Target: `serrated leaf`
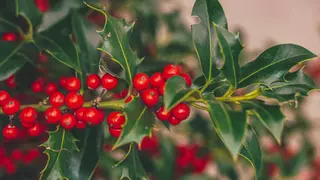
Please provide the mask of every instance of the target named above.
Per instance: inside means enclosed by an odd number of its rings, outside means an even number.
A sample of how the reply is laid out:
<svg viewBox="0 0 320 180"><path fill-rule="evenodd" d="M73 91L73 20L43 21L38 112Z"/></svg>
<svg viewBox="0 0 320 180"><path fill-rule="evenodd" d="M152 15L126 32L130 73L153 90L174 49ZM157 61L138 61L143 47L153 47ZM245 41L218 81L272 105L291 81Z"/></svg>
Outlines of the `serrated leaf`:
<svg viewBox="0 0 320 180"><path fill-rule="evenodd" d="M76 49L72 41L71 36L71 27L70 16L67 16L67 17L60 21L60 22L49 28L47 30L36 35L34 39L37 46L56 59L60 62L71 68L72 68L81 73L81 70L79 61Z"/></svg>
<svg viewBox="0 0 320 180"><path fill-rule="evenodd" d="M102 47L98 48L100 50L108 54L111 58L111 59L117 63L123 68L125 76L126 81L130 84L132 84L132 79L135 74L136 70L136 64L141 61L137 56L132 50L129 43L130 36L133 28L135 24L127 24L124 19L117 19L113 17L107 12L101 9L96 8L87 4L91 8L100 12L104 15L106 19L104 27L101 31L98 31L104 41Z"/></svg>
<svg viewBox="0 0 320 180"><path fill-rule="evenodd" d="M312 58L316 57L316 55L304 48L300 46L292 44L282 44L270 48L265 51L257 57L257 59L244 65L241 69L241 74L239 83L239 87L245 87L251 84L263 84L269 87L273 82L277 81L282 80L283 76L288 72L291 67L297 64L311 59Z"/></svg>
<svg viewBox="0 0 320 180"><path fill-rule="evenodd" d="M186 83L184 79L180 76L173 76L166 82L164 96L164 106L166 111L169 111L174 107L181 102L182 102L192 95L192 94L197 93L197 90L188 89L186 86Z"/></svg>
<svg viewBox="0 0 320 180"><path fill-rule="evenodd" d="M227 105L221 102L215 102L211 100L208 100L207 103L208 107L210 116L213 123L218 134L225 145L234 159L236 159L241 146L241 143L245 135L246 130L247 126L246 119L246 113L242 112L234 112L229 110Z"/></svg>
<svg viewBox="0 0 320 180"><path fill-rule="evenodd" d="M151 136L152 130L155 125L155 118L152 113L141 101L140 97L134 97L130 102L125 105L123 113L124 112L125 113L126 121L121 134L120 136L114 144L112 149L115 149L123 145L135 142L139 145L140 145L144 137L149 136Z"/></svg>
<svg viewBox="0 0 320 180"><path fill-rule="evenodd" d="M262 154L258 138L256 134L253 129L249 128L251 129L247 132L245 141L242 142L243 146L239 154L247 160L252 166L255 172L255 179L258 179L259 176L262 168Z"/></svg>
<svg viewBox="0 0 320 180"><path fill-rule="evenodd" d="M82 71L87 74L93 73L97 73L99 69L100 54L96 47L90 42L89 38L93 38L88 36L93 32L93 28L89 21L80 16L76 11L72 11L72 25L73 33L75 36L77 43L79 47L78 56L79 54L80 63Z"/></svg>
<svg viewBox="0 0 320 180"><path fill-rule="evenodd" d="M214 39L213 32L214 34L213 22L221 27L227 28L227 21L223 9L220 4L218 0L196 0L192 11L192 15L200 18L200 24L195 24L191 27L193 43L196 50L203 74L205 75L207 81L211 81L213 76L216 76L219 72L216 67L216 64L217 58L214 57L214 50L217 45L216 39Z"/></svg>
<svg viewBox="0 0 320 180"><path fill-rule="evenodd" d="M8 78L14 74L24 66L27 61L28 57L27 58L24 54L17 52L19 53L14 54L8 61L4 61L6 62L0 64L0 81L2 81Z"/></svg>
<svg viewBox="0 0 320 180"><path fill-rule="evenodd" d="M61 179L68 178L68 173L69 173L66 169L71 166L70 165L70 161L66 161L74 152L79 151L79 150L76 144L76 140L73 136L72 133L58 126L56 131L50 132L49 133L49 138L47 141L40 145L41 146L45 147L47 149L43 152L48 155L48 159L47 164L40 174L40 179Z"/></svg>
<svg viewBox="0 0 320 180"><path fill-rule="evenodd" d="M120 179L139 180L147 180L149 179L143 167L139 157L137 148L136 148L135 144L132 143L129 148L128 152L125 156L123 160L117 165L122 168L122 174Z"/></svg>
<svg viewBox="0 0 320 180"><path fill-rule="evenodd" d="M28 24L35 27L38 26L41 22L42 18L42 14L36 6L34 0L16 0L17 12L17 14L22 16L27 19L27 21L31 24Z"/></svg>
<svg viewBox="0 0 320 180"><path fill-rule="evenodd" d="M235 89L236 89L238 84L240 73L239 57L241 50L242 52L243 47L240 42L238 35L236 35L223 28L219 27L218 25L214 24L214 28L216 33L220 49L220 51L224 60L224 65L222 69L220 70L222 70L230 85Z"/></svg>
<svg viewBox="0 0 320 180"><path fill-rule="evenodd" d="M274 136L278 143L282 142L281 141L281 135L284 127L285 117L281 110L281 107L278 105L267 105L262 101L257 101L259 100L255 101L250 101L242 102L243 108L243 109L248 110L250 110L253 114L253 115L257 117L261 122L271 133Z"/></svg>
<svg viewBox="0 0 320 180"><path fill-rule="evenodd" d="M309 76L304 73L303 74L303 69L299 69L301 70L295 72L286 74L283 80L281 81L275 82L271 84L269 88L265 88L263 91L262 95L269 98L273 98L279 100L277 101L284 102L294 100L295 100L297 95L306 96L307 96L309 92L315 89L317 89L317 85L315 83Z"/></svg>

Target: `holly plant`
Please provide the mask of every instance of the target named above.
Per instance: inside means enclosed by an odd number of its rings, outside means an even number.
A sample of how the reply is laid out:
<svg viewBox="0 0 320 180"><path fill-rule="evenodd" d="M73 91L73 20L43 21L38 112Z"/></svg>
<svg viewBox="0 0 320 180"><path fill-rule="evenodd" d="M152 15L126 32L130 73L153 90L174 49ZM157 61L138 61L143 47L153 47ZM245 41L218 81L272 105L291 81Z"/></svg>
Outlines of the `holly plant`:
<svg viewBox="0 0 320 180"><path fill-rule="evenodd" d="M282 44L271 47L263 52L254 60L240 66L239 56L245 46L241 42L239 34L230 31L224 11L218 0L196 0L192 12L198 23L191 25L191 34L177 19L179 12L164 14L156 11L156 5L154 0L110 2L110 6L102 5L95 0L77 1L61 0L57 1L41 0L4 0L0 8L0 81L0 98L1 114L0 127L2 131L0 150L0 167L5 166L4 174L13 175L16 169L15 161L27 164L40 155L34 151L26 159L18 148L23 142L40 148L47 158L42 158L42 170L39 174L39 179L68 179L72 180L89 179L98 176L119 179L211 179L205 175L201 175L213 155L221 173L233 179L238 179L234 166L236 162L246 162L252 166L255 179L265 178L264 173L267 167L263 166L263 153L259 140L263 133L271 136L278 145L282 147L282 135L286 119L281 107L287 105L295 111L300 97L307 96L309 92L317 88L314 82L303 71L304 62L314 59L316 55L303 47L293 44ZM183 127L187 123L191 133L200 133L205 140L203 144L175 145L169 136L159 132L175 133L174 129L179 126ZM171 41L161 45L157 41L157 29L161 21L166 25L172 36ZM122 6L134 11L137 19L129 23L126 19L114 17ZM188 69L188 61L183 54L193 55L198 61L199 73L191 73ZM191 135L185 134L186 138L193 139ZM7 156L7 151L12 151L11 156ZM114 152L120 152L120 157L116 156ZM220 160L221 155L227 160Z"/></svg>

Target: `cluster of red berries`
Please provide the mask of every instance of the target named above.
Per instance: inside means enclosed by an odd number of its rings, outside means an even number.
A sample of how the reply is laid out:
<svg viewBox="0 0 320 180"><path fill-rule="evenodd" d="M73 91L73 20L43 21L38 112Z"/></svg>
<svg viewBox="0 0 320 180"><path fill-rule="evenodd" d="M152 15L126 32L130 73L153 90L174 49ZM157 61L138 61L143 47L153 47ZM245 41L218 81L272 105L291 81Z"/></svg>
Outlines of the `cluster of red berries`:
<svg viewBox="0 0 320 180"><path fill-rule="evenodd" d="M41 154L39 150L35 148L26 150L22 150L18 148L11 151L11 154L9 151L9 153L5 151L5 148L1 147L0 148L0 169L3 168L4 168L5 172L10 175L15 173L17 169L17 164L29 165L32 162L38 158Z"/></svg>
<svg viewBox="0 0 320 180"><path fill-rule="evenodd" d="M178 173L177 175L180 173L190 172L199 173L203 172L207 165L210 161L210 157L209 153L201 155L201 147L198 145L181 145L177 147L176 167L177 169L176 173Z"/></svg>

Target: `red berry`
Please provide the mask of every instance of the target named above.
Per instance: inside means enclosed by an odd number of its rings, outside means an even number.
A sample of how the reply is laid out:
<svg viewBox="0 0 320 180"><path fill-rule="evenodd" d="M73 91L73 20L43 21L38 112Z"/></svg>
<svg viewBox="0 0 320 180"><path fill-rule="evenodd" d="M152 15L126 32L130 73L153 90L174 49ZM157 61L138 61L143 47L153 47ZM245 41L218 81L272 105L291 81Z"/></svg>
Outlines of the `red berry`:
<svg viewBox="0 0 320 180"><path fill-rule="evenodd" d="M66 87L67 82L68 78L64 76L62 76L61 78L60 76L59 82L60 86L64 88Z"/></svg>
<svg viewBox="0 0 320 180"><path fill-rule="evenodd" d="M84 113L86 110L86 108L82 107L80 108L75 112L75 116L78 121L83 121Z"/></svg>
<svg viewBox="0 0 320 180"><path fill-rule="evenodd" d="M17 86L15 80L15 76L14 75L10 76L7 80L6 78L6 83L8 87L13 88L15 88Z"/></svg>
<svg viewBox="0 0 320 180"><path fill-rule="evenodd" d="M181 120L178 119L173 116L171 116L168 121L170 121L168 122L172 125L176 125L180 124Z"/></svg>
<svg viewBox="0 0 320 180"><path fill-rule="evenodd" d="M43 91L44 87L43 86L43 82L38 80L37 80L33 82L31 86L32 91L35 93L41 93Z"/></svg>
<svg viewBox="0 0 320 180"><path fill-rule="evenodd" d="M82 129L86 128L86 123L83 121L77 121L76 124L76 128L78 129Z"/></svg>
<svg viewBox="0 0 320 180"><path fill-rule="evenodd" d="M7 41L12 42L13 41L17 41L18 37L14 32L5 32L4 34L3 32L2 39L3 41Z"/></svg>
<svg viewBox="0 0 320 180"><path fill-rule="evenodd" d="M189 74L185 73L181 73L180 76L183 77L188 87L190 87L192 84L192 80Z"/></svg>
<svg viewBox="0 0 320 180"><path fill-rule="evenodd" d="M174 117L180 120L184 120L188 118L190 114L190 107L185 103L181 103L179 104L172 109L172 113Z"/></svg>
<svg viewBox="0 0 320 180"><path fill-rule="evenodd" d="M158 92L154 89L148 89L144 91L143 91L142 95L142 99L145 104L150 107L151 107L157 104L158 100L159 100L159 96Z"/></svg>
<svg viewBox="0 0 320 180"><path fill-rule="evenodd" d="M103 118L102 112L101 112L95 108L91 107L92 108L87 108L83 115L83 119L86 123L94 125L96 125L100 124L103 120L104 116Z"/></svg>
<svg viewBox="0 0 320 180"><path fill-rule="evenodd" d="M27 108L24 108L21 112L19 116L20 117L20 121L28 124L33 124L36 120L38 115L36 110L34 108L30 107L25 107Z"/></svg>
<svg viewBox="0 0 320 180"><path fill-rule="evenodd" d="M101 80L102 87L108 90L111 90L115 88L118 84L118 79L112 75L108 73L104 74L104 75Z"/></svg>
<svg viewBox="0 0 320 180"><path fill-rule="evenodd" d="M162 96L164 95L165 91L165 87L166 83L163 83L158 89L159 94Z"/></svg>
<svg viewBox="0 0 320 180"><path fill-rule="evenodd" d="M64 103L64 95L62 93L58 92L55 92L51 94L49 98L50 104L54 107L59 107L63 105Z"/></svg>
<svg viewBox="0 0 320 180"><path fill-rule="evenodd" d="M108 115L107 119L107 123L109 126L110 127L117 129L123 128L122 127L122 126L125 122L125 116L119 112L115 111L117 112L112 112Z"/></svg>
<svg viewBox="0 0 320 180"><path fill-rule="evenodd" d="M49 0L34 0L35 3L40 12L44 12L43 13L48 11L50 9L50 5Z"/></svg>
<svg viewBox="0 0 320 180"><path fill-rule="evenodd" d="M267 167L267 174L269 177L273 177L278 176L280 171L278 166L275 164L269 164Z"/></svg>
<svg viewBox="0 0 320 180"><path fill-rule="evenodd" d="M88 88L93 90L99 87L101 83L100 77L96 74L91 74L87 77L87 81L86 81Z"/></svg>
<svg viewBox="0 0 320 180"><path fill-rule="evenodd" d="M47 63L48 61L48 56L44 53L40 52L39 55L39 61L42 63Z"/></svg>
<svg viewBox="0 0 320 180"><path fill-rule="evenodd" d="M28 134L33 137L36 137L40 135L41 130L41 126L37 123L35 125L28 129Z"/></svg>
<svg viewBox="0 0 320 180"><path fill-rule="evenodd" d="M54 83L48 83L45 88L45 93L49 96L53 93L58 91L58 86Z"/></svg>
<svg viewBox="0 0 320 180"><path fill-rule="evenodd" d="M122 129L118 129L109 127L109 131L112 136L116 138L117 138L121 135L122 131Z"/></svg>
<svg viewBox="0 0 320 180"><path fill-rule="evenodd" d="M18 128L16 126L12 125L8 124L10 125L8 125L4 127L2 132L4 137L8 139L15 139L17 137L18 133Z"/></svg>
<svg viewBox="0 0 320 180"><path fill-rule="evenodd" d="M72 109L76 109L80 108L83 104L84 103L84 99L82 95L76 92L70 92L66 95L65 99L65 103L68 108Z"/></svg>
<svg viewBox="0 0 320 180"><path fill-rule="evenodd" d="M180 75L180 68L178 66L171 64L170 64L166 66L163 71L163 76L166 80L175 75Z"/></svg>
<svg viewBox="0 0 320 180"><path fill-rule="evenodd" d="M133 80L133 84L135 89L139 91L141 91L148 88L150 83L149 76L147 74L143 73L140 73L136 74Z"/></svg>
<svg viewBox="0 0 320 180"><path fill-rule="evenodd" d="M59 108L55 107L51 107L47 109L44 113L44 115L46 119L49 124L54 124L58 123L62 115L62 114Z"/></svg>
<svg viewBox="0 0 320 180"><path fill-rule="evenodd" d="M71 91L78 91L81 87L81 82L78 78L73 76L74 77L70 77L68 78L65 86L66 90Z"/></svg>
<svg viewBox="0 0 320 180"><path fill-rule="evenodd" d="M141 150L152 152L156 151L159 143L157 138L154 134L152 137L147 137L149 136L144 137L141 143Z"/></svg>
<svg viewBox="0 0 320 180"><path fill-rule="evenodd" d="M21 122L21 125L26 128L30 128L33 127L34 123L31 123Z"/></svg>
<svg viewBox="0 0 320 180"><path fill-rule="evenodd" d="M165 79L164 78L160 72L156 72L158 73L155 73L151 76L150 81L151 85L154 87L159 87L163 84L165 83Z"/></svg>
<svg viewBox="0 0 320 180"><path fill-rule="evenodd" d="M23 158L23 154L21 150L19 149L14 149L11 153L12 160L13 159L17 161L18 159L18 161L22 159Z"/></svg>
<svg viewBox="0 0 320 180"><path fill-rule="evenodd" d="M12 160L7 157L3 158L3 163L5 170L8 175L12 175L16 173L17 169L17 166L16 165Z"/></svg>
<svg viewBox="0 0 320 180"><path fill-rule="evenodd" d="M10 98L10 96L8 92L4 90L1 90L0 93L0 106L2 106L5 102L6 100Z"/></svg>
<svg viewBox="0 0 320 180"><path fill-rule="evenodd" d="M75 119L74 115L67 113L65 114L63 114L60 119L60 123L62 127L63 127L67 130L69 130L73 128L74 126L75 128L76 122L76 117Z"/></svg>
<svg viewBox="0 0 320 180"><path fill-rule="evenodd" d="M126 98L125 103L130 103L128 102L132 101L133 97L131 94L130 96Z"/></svg>
<svg viewBox="0 0 320 180"><path fill-rule="evenodd" d="M161 106L156 113L157 118L160 120L165 121L169 119L172 115L171 112L165 112L164 110L164 106Z"/></svg>
<svg viewBox="0 0 320 180"><path fill-rule="evenodd" d="M20 104L16 99L10 98L7 100L6 100L2 107L2 111L7 115L12 115L17 113L20 109Z"/></svg>

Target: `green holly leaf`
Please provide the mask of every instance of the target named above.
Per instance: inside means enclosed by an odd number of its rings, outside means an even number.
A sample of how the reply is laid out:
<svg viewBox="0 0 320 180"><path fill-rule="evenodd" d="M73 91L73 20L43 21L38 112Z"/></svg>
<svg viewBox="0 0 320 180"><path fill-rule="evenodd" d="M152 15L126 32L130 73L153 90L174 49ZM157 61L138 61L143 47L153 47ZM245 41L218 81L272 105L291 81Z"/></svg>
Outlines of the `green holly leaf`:
<svg viewBox="0 0 320 180"><path fill-rule="evenodd" d="M130 25L126 23L124 19L117 19L113 17L107 12L101 9L92 6L87 4L91 8L102 13L106 19L104 27L101 31L98 31L104 41L102 47L98 48L101 51L108 54L111 58L111 59L117 63L123 68L125 76L125 80L130 84L132 84L132 79L135 74L136 70L136 64L142 61L137 56L132 50L130 46L129 41L132 30L134 26L134 23Z"/></svg>
<svg viewBox="0 0 320 180"><path fill-rule="evenodd" d="M282 81L278 81L271 84L269 88L265 88L263 91L262 95L269 98L273 98L278 100L280 102L285 102L293 100L297 99L296 98L296 96L307 96L309 92L315 89L317 89L317 86L313 80L309 76L304 73L303 74L303 69L299 69L301 70L295 72L286 74L283 79Z"/></svg>
<svg viewBox="0 0 320 180"><path fill-rule="evenodd" d="M213 23L219 25L220 27L227 28L227 21L223 10L218 0L196 0L192 11L192 15L200 18L200 23L192 25L191 29L193 42L202 70L202 71L205 76L207 81L211 81L212 77L216 76L219 72L216 67L216 63L217 59L214 55L214 52L213 52L217 45L216 39L214 39L213 32L214 32Z"/></svg>
<svg viewBox="0 0 320 180"><path fill-rule="evenodd" d="M100 53L99 52L95 46L90 42L89 35L93 35L93 27L91 23L83 17L80 16L76 11L72 11L72 19L71 17L72 25L72 29L76 39L78 47L79 47L78 54L80 61L81 69L84 73L88 74L93 73L97 73L99 70Z"/></svg>
<svg viewBox="0 0 320 180"><path fill-rule="evenodd" d="M44 31L39 34L36 35L34 40L35 40L36 45L50 55L60 62L71 68L72 68L81 73L80 63L79 60L78 56L77 51L72 41L71 36L71 22L70 16L68 16L62 20L58 23Z"/></svg>
<svg viewBox="0 0 320 180"><path fill-rule="evenodd" d="M267 105L262 101L257 101L259 100L255 101L250 101L242 102L243 108L251 113L258 118L261 122L271 133L275 138L280 145L281 140L281 136L284 126L285 117L281 110L281 107L278 105Z"/></svg>
<svg viewBox="0 0 320 180"><path fill-rule="evenodd" d="M251 84L263 84L269 87L273 82L277 81L282 80L284 75L286 75L290 68L295 65L302 62L309 60L312 58L316 57L316 55L304 48L300 46L292 44L282 44L270 48L265 51L255 60L251 62L246 64L241 68L241 72L239 84L239 87L245 87Z"/></svg>
<svg viewBox="0 0 320 180"><path fill-rule="evenodd" d="M185 176L181 177L181 180L195 180L193 179L200 180L212 180L212 177L211 177L207 175L202 174L204 175L199 174L201 175L194 174L190 174L188 175L183 175Z"/></svg>
<svg viewBox="0 0 320 180"><path fill-rule="evenodd" d="M8 78L14 74L24 66L27 61L31 61L32 60L28 60L28 57L22 53L16 52L8 61L4 61L4 62L0 64L0 81L2 81Z"/></svg>
<svg viewBox="0 0 320 180"><path fill-rule="evenodd" d="M242 144L243 146L239 154L240 155L246 159L252 166L255 172L255 179L258 179L259 176L262 168L262 154L260 146L257 135L256 134L253 129L249 128L251 129L246 133L246 138L243 142Z"/></svg>
<svg viewBox="0 0 320 180"><path fill-rule="evenodd" d="M199 91L195 90L192 90L186 87L186 83L184 79L180 76L173 76L166 82L164 96L164 106L166 111L169 111L181 102L185 101L186 99L192 95L197 93Z"/></svg>
<svg viewBox="0 0 320 180"><path fill-rule="evenodd" d="M122 168L122 174L120 180L124 179L135 180L148 180L149 178L146 173L142 164L139 157L138 151L135 145L136 144L131 143L128 152L125 156L123 160L119 162L116 166L118 166Z"/></svg>
<svg viewBox="0 0 320 180"><path fill-rule="evenodd" d="M39 26L42 20L42 14L36 6L34 0L16 0L17 15L20 15L24 17L27 21L29 25L34 27Z"/></svg>
<svg viewBox="0 0 320 180"><path fill-rule="evenodd" d="M232 88L236 89L238 84L240 73L239 57L241 50L242 52L243 47L240 42L239 37L239 36L232 33L225 29L220 27L215 24L214 25L214 30L215 30L219 45L220 49L220 51L224 60L224 65L222 69L224 75L227 79Z"/></svg>
<svg viewBox="0 0 320 180"><path fill-rule="evenodd" d="M236 159L241 146L241 143L245 135L246 127L247 129L246 117L246 113L242 112L234 112L225 104L221 102L217 102L210 100L207 101L208 109L209 113L212 121L218 134L225 145L234 159Z"/></svg>
<svg viewBox="0 0 320 180"><path fill-rule="evenodd" d="M139 146L143 138L147 136L151 136L152 130L155 125L155 118L152 113L141 101L140 97L135 97L128 103L126 103L123 112L125 113L126 121L121 134L120 136L114 144L112 149L115 149L123 145L134 142L136 142Z"/></svg>
<svg viewBox="0 0 320 180"><path fill-rule="evenodd" d="M78 146L77 148L76 141L77 141L72 134L72 133L58 126L56 131L50 132L49 133L49 138L47 141L40 145L46 148L44 152L48 157L47 165L46 166L42 171L40 174L40 179L62 179L69 178L69 173L70 173L68 169L70 166L72 162L68 161L67 161L73 153L79 151Z"/></svg>

